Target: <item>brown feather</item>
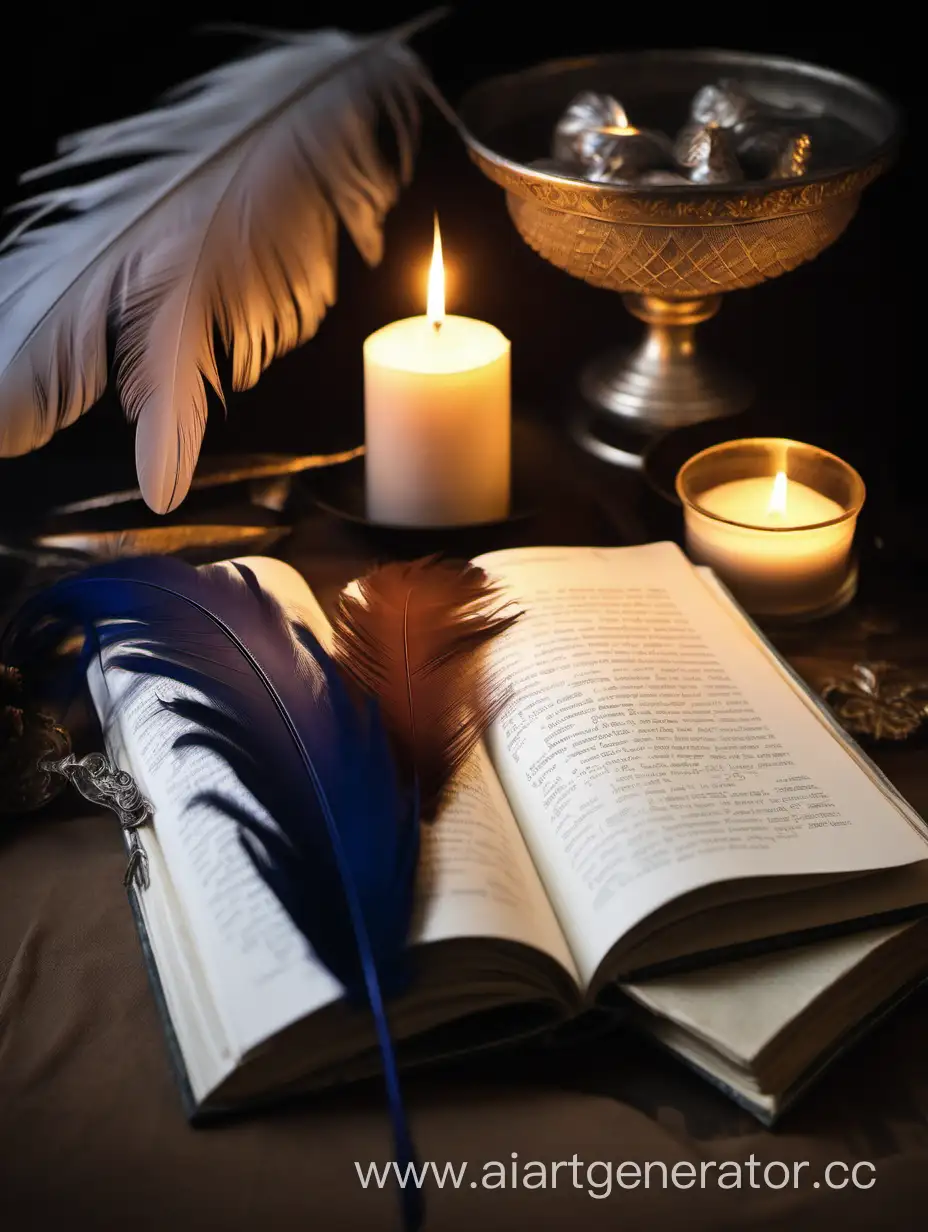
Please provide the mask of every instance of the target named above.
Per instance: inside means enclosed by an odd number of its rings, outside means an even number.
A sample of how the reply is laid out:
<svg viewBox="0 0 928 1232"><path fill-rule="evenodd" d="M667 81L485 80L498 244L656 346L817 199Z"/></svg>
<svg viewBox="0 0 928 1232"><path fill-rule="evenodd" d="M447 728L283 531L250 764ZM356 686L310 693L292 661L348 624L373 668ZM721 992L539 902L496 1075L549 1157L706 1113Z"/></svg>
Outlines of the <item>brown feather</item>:
<svg viewBox="0 0 928 1232"><path fill-rule="evenodd" d="M358 595L342 594L334 622L334 655L339 664L367 693L378 699L383 719L393 739L401 770L419 785L422 819L434 819L451 779L507 701L507 693L490 671L485 652L487 644L519 619L479 567L440 560L434 556L411 562L387 564L358 581Z"/></svg>

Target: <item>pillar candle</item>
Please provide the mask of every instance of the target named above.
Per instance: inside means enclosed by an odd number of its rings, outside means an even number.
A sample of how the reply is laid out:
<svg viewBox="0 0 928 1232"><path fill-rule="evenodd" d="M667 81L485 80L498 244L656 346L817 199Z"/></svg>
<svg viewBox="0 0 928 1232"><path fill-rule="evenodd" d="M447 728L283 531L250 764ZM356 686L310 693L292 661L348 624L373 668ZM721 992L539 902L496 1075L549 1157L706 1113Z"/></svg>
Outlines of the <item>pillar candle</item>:
<svg viewBox="0 0 928 1232"><path fill-rule="evenodd" d="M510 494L510 343L498 329L486 322L445 313L441 242L436 218L427 314L391 323L368 337L364 344L364 383L367 517L374 523L408 526L451 526L492 521L508 515Z"/></svg>

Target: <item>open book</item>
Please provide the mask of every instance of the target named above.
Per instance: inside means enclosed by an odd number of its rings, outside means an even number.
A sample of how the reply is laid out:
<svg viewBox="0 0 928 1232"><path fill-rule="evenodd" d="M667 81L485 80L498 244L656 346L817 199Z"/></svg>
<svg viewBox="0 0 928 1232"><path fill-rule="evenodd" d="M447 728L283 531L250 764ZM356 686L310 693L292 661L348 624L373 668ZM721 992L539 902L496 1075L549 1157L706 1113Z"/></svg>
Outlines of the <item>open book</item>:
<svg viewBox="0 0 928 1232"><path fill-rule="evenodd" d="M526 614L490 651L512 686L512 701L462 774L448 806L424 835L424 898L414 938L417 977L413 989L389 1008L401 1062L419 1062L536 1032L622 997L663 1041L769 1117L805 1071L854 1024L928 968L921 925L883 930L896 962L890 978L856 980L880 934L857 933L836 963L827 942L805 948L806 977L792 957L769 955L742 969L722 966L709 973L667 973L919 912L928 902L928 840L924 824L782 663L710 574L694 569L675 545L615 549L517 549L479 559ZM132 896L192 1114L202 1114L371 1074L379 1064L370 1016L349 1007L241 850L234 823L191 800L208 788L243 792L212 752L171 749L181 720L153 707L172 685L152 680L117 706L106 733L110 751L135 777L154 806L154 825L140 833L150 862L150 888ZM326 618L298 573L278 560L248 560L264 586L327 642ZM759 1041L732 1008L746 988L764 983L764 963L772 963L773 1039ZM795 1022L833 1001L797 1068L766 1048ZM96 669L90 683L101 714L127 682L119 671Z"/></svg>

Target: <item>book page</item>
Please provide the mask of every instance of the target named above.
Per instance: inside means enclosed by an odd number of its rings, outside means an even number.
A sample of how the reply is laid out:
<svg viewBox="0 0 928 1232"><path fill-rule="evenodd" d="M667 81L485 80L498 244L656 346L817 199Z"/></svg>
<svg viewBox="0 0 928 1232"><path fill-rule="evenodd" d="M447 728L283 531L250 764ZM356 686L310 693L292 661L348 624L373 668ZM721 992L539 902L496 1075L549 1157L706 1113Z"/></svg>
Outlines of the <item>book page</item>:
<svg viewBox="0 0 928 1232"><path fill-rule="evenodd" d="M131 892L144 929L145 940L156 968L160 989L182 1057L187 1079L195 1100L199 1101L206 1095L217 1078L234 1068L237 1058L212 1002L202 996L205 978L194 942L188 931L186 916L178 901L159 845L149 830L146 834L145 850L148 861L149 886L144 893ZM117 724L108 732L108 752L115 763L124 765L129 762ZM102 698L106 691L97 664L88 672L88 681L93 694Z"/></svg>
<svg viewBox="0 0 928 1232"><path fill-rule="evenodd" d="M841 744L846 752L914 824L920 830L925 831L925 822L905 799L880 768L866 755L861 747L843 727L831 709L780 655L742 610L728 590L708 567L698 566L695 570L700 579L728 616L734 618L740 629L750 637L803 703Z"/></svg>
<svg viewBox="0 0 928 1232"><path fill-rule="evenodd" d="M239 841L237 825L205 805L190 805L196 795L213 789L244 803L259 817L268 818L213 751L198 749L173 750L174 739L186 729L184 722L161 707L160 701L192 693L173 682L155 678L128 694L129 674L109 668L104 686L98 675L94 693L101 713L115 706L120 736L133 774L153 805L155 834L177 896L197 944L209 990L228 1035L243 1052L295 1020L341 996L338 984L310 954L307 944L251 864ZM425 831L420 867L425 897L414 942L485 936L520 942L554 956L577 979L571 957L507 802L482 749L465 769L460 789L441 817ZM330 632L323 614L299 574L280 561L256 558L245 561L265 585L326 644Z"/></svg>
<svg viewBox="0 0 928 1232"><path fill-rule="evenodd" d="M730 879L805 874L850 874L925 860L928 846L918 826L845 751L733 616L724 611L678 548L670 543L620 549L526 549L489 554L481 562L526 613L493 651L495 664L511 681L515 697L489 736L491 756L586 982L613 944L658 907L694 889Z"/></svg>
<svg viewBox="0 0 928 1232"><path fill-rule="evenodd" d="M716 1082L738 1095L754 1113L771 1117L789 1105L804 1086L924 980L928 919L904 925L886 926L699 971L622 986L634 1003L629 1021Z"/></svg>
<svg viewBox="0 0 928 1232"><path fill-rule="evenodd" d="M701 1037L738 1064L750 1064L775 1042L793 1022L840 981L848 978L875 952L913 930L926 931L924 922L875 928L856 934L836 937L785 951L726 963L708 969L620 985L625 992L644 1007ZM873 1008L879 1003L874 992Z"/></svg>

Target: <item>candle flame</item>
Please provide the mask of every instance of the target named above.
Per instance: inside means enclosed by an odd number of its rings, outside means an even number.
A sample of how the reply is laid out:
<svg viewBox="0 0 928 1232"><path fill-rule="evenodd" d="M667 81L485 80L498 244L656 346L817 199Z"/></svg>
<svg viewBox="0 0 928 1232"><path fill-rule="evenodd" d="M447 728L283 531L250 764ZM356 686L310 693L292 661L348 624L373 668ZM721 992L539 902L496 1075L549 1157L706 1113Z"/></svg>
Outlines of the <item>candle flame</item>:
<svg viewBox="0 0 928 1232"><path fill-rule="evenodd" d="M434 229L433 250L428 281L427 306L427 316L437 333L440 330L445 318L445 284L441 237L437 213L434 218Z"/></svg>
<svg viewBox="0 0 928 1232"><path fill-rule="evenodd" d="M778 471L775 477L767 510L769 514L785 515L787 507L787 489L788 483L786 473L782 471Z"/></svg>

